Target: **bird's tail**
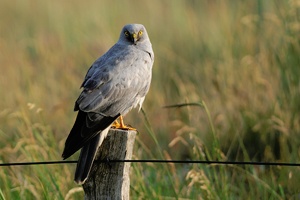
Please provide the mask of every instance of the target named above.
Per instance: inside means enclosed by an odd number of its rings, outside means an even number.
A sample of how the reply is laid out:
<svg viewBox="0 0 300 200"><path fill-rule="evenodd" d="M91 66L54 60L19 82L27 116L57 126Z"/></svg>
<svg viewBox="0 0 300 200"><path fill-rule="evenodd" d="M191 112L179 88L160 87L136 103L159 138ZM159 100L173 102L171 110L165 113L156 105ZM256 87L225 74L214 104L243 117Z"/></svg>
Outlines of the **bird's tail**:
<svg viewBox="0 0 300 200"><path fill-rule="evenodd" d="M93 162L97 153L97 151L100 146L107 135L109 130L110 126L104 130L100 132L102 133L97 134L91 141L82 148L75 172L75 176L74 181L78 184L83 184L87 179L92 167Z"/></svg>

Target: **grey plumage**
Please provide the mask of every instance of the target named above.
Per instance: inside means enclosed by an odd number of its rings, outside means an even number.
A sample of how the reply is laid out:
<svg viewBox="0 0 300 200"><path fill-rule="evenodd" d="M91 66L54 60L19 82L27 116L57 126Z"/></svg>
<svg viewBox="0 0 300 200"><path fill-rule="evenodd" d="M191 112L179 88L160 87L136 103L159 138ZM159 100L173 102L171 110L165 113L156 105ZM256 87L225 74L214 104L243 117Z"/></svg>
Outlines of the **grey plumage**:
<svg viewBox="0 0 300 200"><path fill-rule="evenodd" d="M106 136L108 130L111 125L120 115L124 116L133 108L139 106L140 108L149 89L152 75L152 67L154 60L154 55L150 41L146 30L144 26L140 24L127 24L122 30L118 42L102 56L95 61L88 71L82 85L83 89L75 104L74 110L78 112L77 118L71 131L66 141L64 151L62 155L63 159L68 158L78 150L82 148L75 174L75 181L80 184L84 183L88 175L98 148Z"/></svg>

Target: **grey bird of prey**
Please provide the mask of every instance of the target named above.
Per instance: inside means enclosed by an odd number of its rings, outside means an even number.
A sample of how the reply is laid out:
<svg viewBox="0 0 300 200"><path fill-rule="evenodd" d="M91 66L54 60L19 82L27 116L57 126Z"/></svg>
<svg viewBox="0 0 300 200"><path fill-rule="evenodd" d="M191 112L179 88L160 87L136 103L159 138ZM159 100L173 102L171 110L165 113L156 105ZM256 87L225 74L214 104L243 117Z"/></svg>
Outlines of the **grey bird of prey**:
<svg viewBox="0 0 300 200"><path fill-rule="evenodd" d="M119 40L103 55L94 62L88 71L81 86L83 90L76 101L74 111L78 111L78 115L66 141L64 150L62 155L63 159L67 159L82 147L75 174L75 182L82 185L87 179L97 151L106 136L111 125L115 122L117 128L125 129L129 128L124 125L122 116L126 115L132 108L141 107L150 86L152 74L152 68L154 60L154 55L151 43L146 30L144 26L140 24L129 24L124 26L120 34ZM120 123L116 122L117 118L120 118Z"/></svg>

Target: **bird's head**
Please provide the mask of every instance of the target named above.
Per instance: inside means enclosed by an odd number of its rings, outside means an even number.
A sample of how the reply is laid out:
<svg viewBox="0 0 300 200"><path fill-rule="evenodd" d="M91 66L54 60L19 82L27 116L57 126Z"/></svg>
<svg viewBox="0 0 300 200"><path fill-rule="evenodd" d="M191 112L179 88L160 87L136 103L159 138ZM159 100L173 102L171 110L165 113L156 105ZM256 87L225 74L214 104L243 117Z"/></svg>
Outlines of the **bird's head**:
<svg viewBox="0 0 300 200"><path fill-rule="evenodd" d="M147 32L145 28L142 24L128 24L123 27L123 28L120 35L120 39L123 43L124 42L136 45L139 43L141 43L145 40L149 40Z"/></svg>

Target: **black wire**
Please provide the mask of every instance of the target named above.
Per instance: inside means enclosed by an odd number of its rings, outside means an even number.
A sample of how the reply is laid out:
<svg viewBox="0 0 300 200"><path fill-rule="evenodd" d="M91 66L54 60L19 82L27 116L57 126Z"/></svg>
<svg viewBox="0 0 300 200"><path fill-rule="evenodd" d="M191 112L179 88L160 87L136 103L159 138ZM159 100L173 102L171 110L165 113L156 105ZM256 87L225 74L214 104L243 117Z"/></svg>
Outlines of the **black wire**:
<svg viewBox="0 0 300 200"><path fill-rule="evenodd" d="M70 164L77 163L77 161L43 161L41 162L24 162L8 163L0 163L0 167L5 166L19 166L34 165L44 165L59 164Z"/></svg>
<svg viewBox="0 0 300 200"><path fill-rule="evenodd" d="M300 163L296 163L276 162L253 162L249 161L244 162L240 161L211 161L191 160L149 160L146 159L142 160L98 160L94 162L103 163L114 163L121 162L142 163L164 163L185 164L205 164L226 165L256 165L275 166L300 166ZM76 161L44 161L42 162L27 162L7 163L0 163L0 167L9 166L17 166L36 165L42 165L63 164L74 164L78 162Z"/></svg>

